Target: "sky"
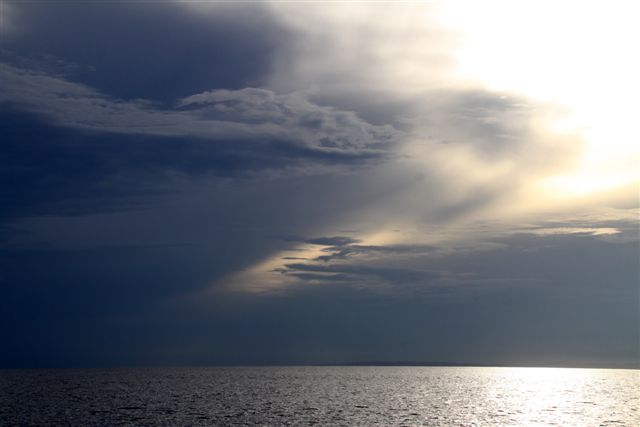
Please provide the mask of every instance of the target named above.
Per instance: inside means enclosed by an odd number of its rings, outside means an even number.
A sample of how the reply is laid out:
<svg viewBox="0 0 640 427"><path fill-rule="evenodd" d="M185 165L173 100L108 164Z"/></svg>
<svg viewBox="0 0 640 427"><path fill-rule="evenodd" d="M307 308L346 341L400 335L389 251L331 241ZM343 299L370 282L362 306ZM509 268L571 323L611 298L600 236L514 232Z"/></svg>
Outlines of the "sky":
<svg viewBox="0 0 640 427"><path fill-rule="evenodd" d="M638 367L640 362L639 281L640 147L635 116L640 72L634 41L640 38L633 2L465 1L365 2L54 2L2 0L0 14L0 368L249 364L290 364L405 361L552 366Z"/></svg>

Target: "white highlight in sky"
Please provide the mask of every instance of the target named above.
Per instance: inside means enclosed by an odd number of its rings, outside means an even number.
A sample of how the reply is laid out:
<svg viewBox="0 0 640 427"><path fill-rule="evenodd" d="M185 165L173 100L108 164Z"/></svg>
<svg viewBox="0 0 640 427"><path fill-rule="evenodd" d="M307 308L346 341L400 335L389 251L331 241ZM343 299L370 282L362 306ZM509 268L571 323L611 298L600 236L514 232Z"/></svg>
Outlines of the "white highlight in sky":
<svg viewBox="0 0 640 427"><path fill-rule="evenodd" d="M567 195L581 195L639 182L640 144L635 117L640 90L637 77L640 73L640 59L636 53L640 32L636 19L640 12L640 3L632 1L597 2L593 1L523 1L491 0L480 2L455 1L438 3L439 18L448 26L462 33L462 43L456 54L459 76L468 81L482 84L491 89L522 94L541 102L553 104L566 110L565 119L557 124L557 131L579 131L585 143L579 162L574 171L544 180L544 185Z"/></svg>

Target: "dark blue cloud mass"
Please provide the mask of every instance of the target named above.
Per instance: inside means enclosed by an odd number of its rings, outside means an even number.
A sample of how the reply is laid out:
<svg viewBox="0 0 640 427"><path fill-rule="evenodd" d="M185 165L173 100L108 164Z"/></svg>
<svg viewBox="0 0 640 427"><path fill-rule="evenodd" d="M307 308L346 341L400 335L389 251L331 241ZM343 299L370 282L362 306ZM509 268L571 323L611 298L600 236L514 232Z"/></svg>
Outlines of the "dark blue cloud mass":
<svg viewBox="0 0 640 427"><path fill-rule="evenodd" d="M69 128L50 123L36 114L6 110L0 113L0 129L5 137L0 163L0 197L3 202L0 208L0 216L59 214L80 214L101 211L144 207L155 198L179 191L185 180L212 177L249 179L256 173L288 169L330 166L355 166L380 157L381 153L363 152L324 151L293 141L271 137L234 139L232 135L228 137L197 135L170 136L119 134Z"/></svg>
<svg viewBox="0 0 640 427"><path fill-rule="evenodd" d="M197 13L173 2L71 2L58 1L54 2L11 2L16 9L11 15L12 25L20 30L3 35L2 47L15 55L20 55L22 63L39 61L41 67L70 73L75 81L86 84L115 97L126 99L141 98L166 103L173 103L179 98L203 91L218 88L234 89L260 85L277 55L278 50L285 49L290 36L268 9L258 3L234 6L222 4L205 14Z"/></svg>
<svg viewBox="0 0 640 427"><path fill-rule="evenodd" d="M520 98L468 87L414 91L408 82L382 78L386 50L368 46L387 39L384 32L371 37L367 25L350 45L337 33L310 20L308 29L280 9L264 3L8 1L0 42L0 368L186 364L338 363L371 360L415 360L476 363L601 366L638 366L638 236L633 203L605 207L591 218L526 219L526 225L478 220L476 212L496 212L524 179L568 161L560 137L540 144L534 109ZM437 45L428 46L430 64L451 62ZM335 64L310 59L308 53L335 60Z"/></svg>

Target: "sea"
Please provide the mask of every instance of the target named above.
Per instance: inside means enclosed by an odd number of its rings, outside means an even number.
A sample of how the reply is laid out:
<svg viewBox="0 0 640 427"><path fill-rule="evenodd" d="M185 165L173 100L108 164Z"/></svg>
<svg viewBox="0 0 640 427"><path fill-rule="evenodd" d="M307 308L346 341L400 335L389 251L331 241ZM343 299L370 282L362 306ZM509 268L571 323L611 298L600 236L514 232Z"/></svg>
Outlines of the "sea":
<svg viewBox="0 0 640 427"><path fill-rule="evenodd" d="M40 370L0 370L0 426L233 426L237 425L302 426L640 426L640 370L604 369L448 367L214 367Z"/></svg>

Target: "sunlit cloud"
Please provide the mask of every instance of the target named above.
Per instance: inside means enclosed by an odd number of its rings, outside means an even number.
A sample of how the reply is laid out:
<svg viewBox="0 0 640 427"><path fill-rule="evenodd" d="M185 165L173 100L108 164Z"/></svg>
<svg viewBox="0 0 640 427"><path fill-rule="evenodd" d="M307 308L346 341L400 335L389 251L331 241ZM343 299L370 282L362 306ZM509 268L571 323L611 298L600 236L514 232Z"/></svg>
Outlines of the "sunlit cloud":
<svg viewBox="0 0 640 427"><path fill-rule="evenodd" d="M324 9L311 5L272 4L282 22L300 36L267 83L275 91L300 90L320 103L335 103L362 116L392 124L403 132L402 144L397 146L399 157L369 172L371 177L389 177L398 174L415 175L415 179L386 192L355 211L344 213L342 222L326 228L325 233L335 234L339 228L355 230L350 236L362 243L333 251L329 245L320 256L317 248L300 246L300 257L317 262L336 261L346 262L360 250L356 246L409 245L463 247L462 242L477 238L479 249L482 236L529 232L542 236L559 235L624 236L616 227L575 226L570 218L576 210L587 209L596 216L603 213L596 205L634 203L634 186L638 181L638 152L627 136L633 133L613 127L630 108L625 96L614 98L634 83L625 70L615 84L603 68L591 67L594 56L604 68L625 60L626 48L611 53L609 46L626 46L628 28L602 33L592 32L592 23L614 18L597 14L599 9L588 5L579 19L572 19L578 4L527 3L523 8L503 1L475 5L472 12L455 3L407 3L385 11L373 4L346 4ZM276 273L286 267L279 253L252 270L253 283L259 283L260 272L272 288L278 281ZM564 227L526 229L526 223L538 223L561 213L567 218ZM615 200L604 202L613 191L622 192ZM292 285L289 277L281 277L283 287ZM627 12L623 9L612 12L616 17ZM545 31L539 32L540 22L545 22ZM495 223L481 228L473 225Z"/></svg>
<svg viewBox="0 0 640 427"><path fill-rule="evenodd" d="M604 8L601 4L570 1L560 3L547 1L518 3L497 0L461 6L459 2L440 3L440 19L461 32L460 47L453 51L458 65L456 72L461 78L478 83L495 90L515 92L537 100L552 103L565 116L554 124L552 128L576 133L585 141L578 160L572 169L547 177L545 190L559 193L566 197L609 189L638 181L639 148L633 137L637 134L632 114L640 89L635 77L640 71L640 62L633 53L633 41L640 36L631 19L638 11L638 6L632 2L616 2L613 7Z"/></svg>

